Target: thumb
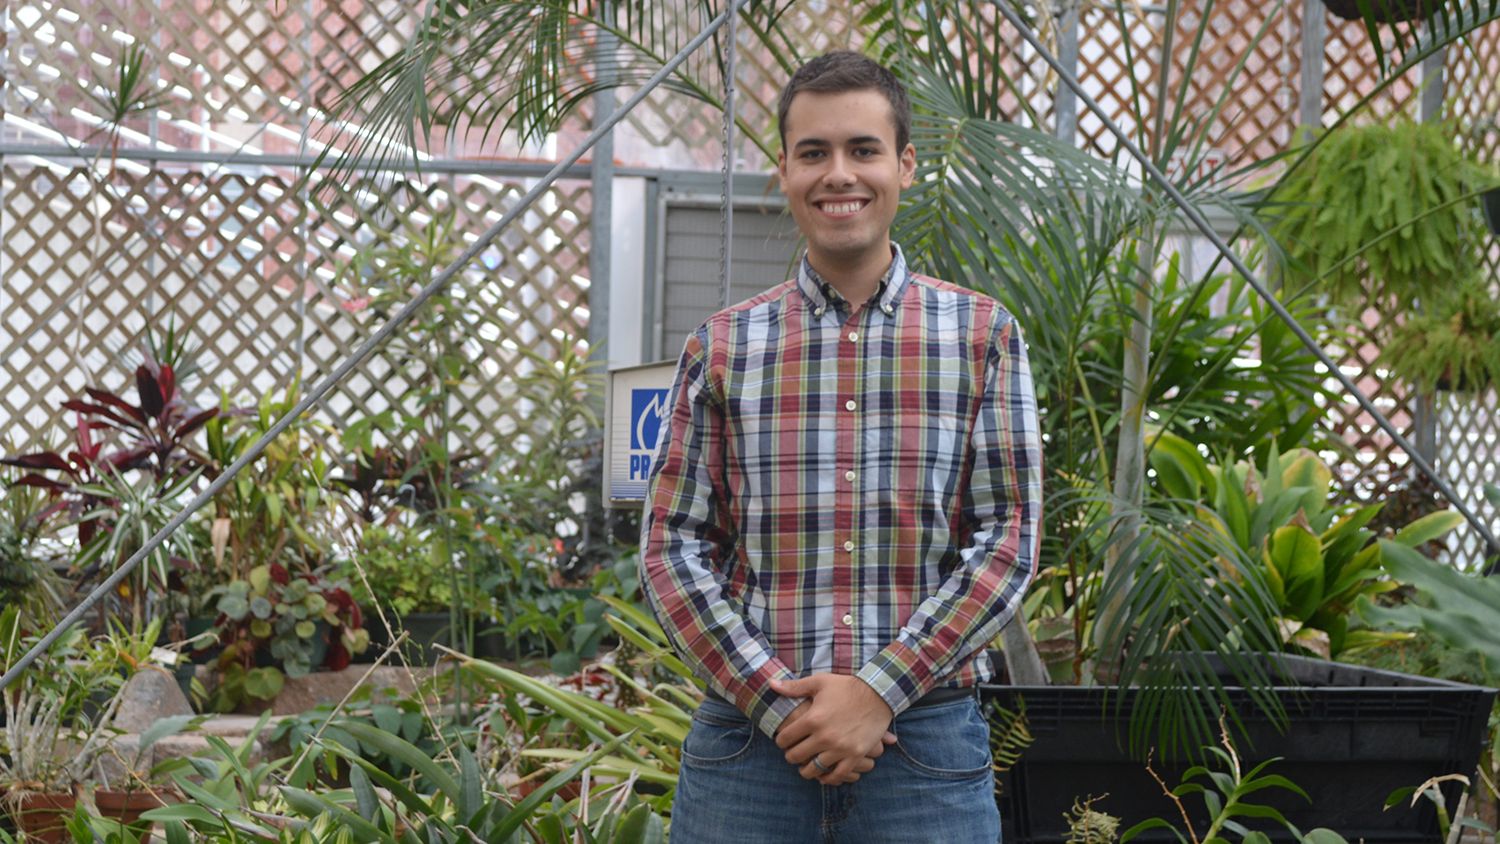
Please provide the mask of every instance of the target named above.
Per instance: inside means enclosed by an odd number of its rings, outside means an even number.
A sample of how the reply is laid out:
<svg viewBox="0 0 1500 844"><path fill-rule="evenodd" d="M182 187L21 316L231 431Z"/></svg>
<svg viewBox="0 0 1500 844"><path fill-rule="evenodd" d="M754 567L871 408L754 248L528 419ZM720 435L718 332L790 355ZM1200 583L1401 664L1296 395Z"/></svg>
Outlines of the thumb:
<svg viewBox="0 0 1500 844"><path fill-rule="evenodd" d="M888 746L896 744L898 740L897 736L893 732L887 731L882 738L883 743Z"/></svg>
<svg viewBox="0 0 1500 844"><path fill-rule="evenodd" d="M800 679L783 679L775 678L770 681L772 689L783 696L792 697L810 697L818 691L819 684L816 677L809 677Z"/></svg>

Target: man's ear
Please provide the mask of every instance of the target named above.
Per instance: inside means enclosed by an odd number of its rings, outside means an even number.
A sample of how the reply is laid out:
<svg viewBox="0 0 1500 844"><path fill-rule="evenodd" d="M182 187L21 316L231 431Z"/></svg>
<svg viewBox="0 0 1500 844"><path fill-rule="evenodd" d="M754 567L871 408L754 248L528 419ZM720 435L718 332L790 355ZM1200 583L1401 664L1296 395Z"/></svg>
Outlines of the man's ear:
<svg viewBox="0 0 1500 844"><path fill-rule="evenodd" d="M778 187L784 195L786 192L786 156L784 149L777 152L777 167Z"/></svg>
<svg viewBox="0 0 1500 844"><path fill-rule="evenodd" d="M914 180L916 151L913 144L908 143L901 153L900 158L901 184L902 189L912 186Z"/></svg>

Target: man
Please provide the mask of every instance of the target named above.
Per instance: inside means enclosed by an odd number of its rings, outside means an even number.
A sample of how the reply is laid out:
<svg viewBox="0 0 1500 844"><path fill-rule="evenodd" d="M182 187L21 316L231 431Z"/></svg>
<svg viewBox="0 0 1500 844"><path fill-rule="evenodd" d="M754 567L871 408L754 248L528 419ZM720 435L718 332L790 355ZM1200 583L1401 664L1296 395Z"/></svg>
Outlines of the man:
<svg viewBox="0 0 1500 844"><path fill-rule="evenodd" d="M780 97L779 182L808 247L796 278L714 315L688 338L675 379L643 518L642 583L662 628L710 689L686 739L672 822L673 842L996 842L999 837L987 731L973 687L993 674L984 649L1015 610L1034 570L1040 502L1040 459L1034 396L1024 346L1013 318L990 297L912 272L888 234L903 190L912 184L915 168L907 93L888 70L856 53L835 51L798 69Z"/></svg>

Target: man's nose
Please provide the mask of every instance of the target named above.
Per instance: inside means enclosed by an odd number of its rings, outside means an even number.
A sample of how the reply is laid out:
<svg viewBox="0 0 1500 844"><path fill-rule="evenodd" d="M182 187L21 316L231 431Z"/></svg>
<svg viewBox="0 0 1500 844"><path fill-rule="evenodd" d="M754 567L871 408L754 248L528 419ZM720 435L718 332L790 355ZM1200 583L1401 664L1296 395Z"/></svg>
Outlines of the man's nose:
<svg viewBox="0 0 1500 844"><path fill-rule="evenodd" d="M843 187L853 183L854 179L852 170L849 166L849 159L841 153L834 153L829 156L827 169L824 174L823 180L826 185L832 187Z"/></svg>

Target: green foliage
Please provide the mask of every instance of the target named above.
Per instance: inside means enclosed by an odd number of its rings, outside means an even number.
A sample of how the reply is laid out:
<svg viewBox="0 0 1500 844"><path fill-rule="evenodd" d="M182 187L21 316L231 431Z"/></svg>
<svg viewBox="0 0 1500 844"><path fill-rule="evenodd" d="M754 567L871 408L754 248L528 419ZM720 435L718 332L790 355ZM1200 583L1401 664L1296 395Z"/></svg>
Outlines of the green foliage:
<svg viewBox="0 0 1500 844"><path fill-rule="evenodd" d="M1358 319L1365 305L1393 302L1402 309L1431 290L1469 280L1477 272L1476 247L1480 241L1472 184L1480 176L1476 165L1455 148L1453 126L1400 119L1391 125L1344 126L1328 132L1303 165L1278 183L1271 212L1277 216L1272 230L1285 247L1292 268L1310 273L1341 303L1350 306L1350 318Z"/></svg>
<svg viewBox="0 0 1500 844"><path fill-rule="evenodd" d="M1302 844L1347 844L1344 838L1331 830L1319 828L1302 835L1278 810L1252 799L1256 793L1270 789L1289 791L1307 799L1307 793L1286 777L1267 772L1280 758L1266 760L1245 771L1240 757L1226 731L1222 735L1221 746L1204 748L1215 757L1215 764L1194 766L1185 771L1181 783L1170 789L1162 782L1163 790L1178 807L1185 830L1162 818L1152 818L1128 828L1120 837L1121 844L1126 844L1145 832L1160 829L1171 830L1180 843L1229 844L1228 834L1238 835L1242 844L1269 844L1271 839L1263 832L1251 831L1239 819L1269 820L1283 826ZM1201 799L1210 816L1210 826L1201 834L1191 827L1183 799L1194 796ZM1163 781L1147 764L1147 768L1158 781Z"/></svg>
<svg viewBox="0 0 1500 844"><path fill-rule="evenodd" d="M1449 566L1430 561L1398 539L1380 541L1384 565L1394 578L1417 587L1417 598L1395 606L1381 606L1367 599L1359 602L1359 615L1373 626L1408 630L1419 629L1427 631L1452 647L1461 648L1482 656L1492 672L1500 665L1500 625L1495 624L1496 608L1500 606L1500 579L1462 573Z"/></svg>
<svg viewBox="0 0 1500 844"><path fill-rule="evenodd" d="M1299 448L1281 455L1272 445L1260 470L1246 461L1217 465L1208 463L1194 444L1171 433L1158 433L1149 459L1159 488L1165 497L1213 522L1259 569L1276 601L1278 627L1284 647L1329 658L1390 641L1392 637L1368 631L1350 631L1349 623L1357 601L1393 590L1398 585L1385 577L1383 547L1367 527L1383 505L1334 507L1330 501L1335 488L1331 470L1313 451ZM1462 522L1452 511L1439 511L1403 527L1394 540L1404 546L1418 546L1441 537Z"/></svg>
<svg viewBox="0 0 1500 844"><path fill-rule="evenodd" d="M1381 350L1381 362L1423 390L1447 389L1479 392L1491 385L1500 384L1500 308L1486 281L1476 276L1451 285L1433 288L1420 310L1408 314L1390 332L1390 343Z"/></svg>
<svg viewBox="0 0 1500 844"><path fill-rule="evenodd" d="M288 676L299 677L324 664L335 669L346 667L352 654L361 653L369 646L369 632L362 627L362 617L345 583L310 573L291 573L277 563L253 567L245 580L235 580L215 590L219 620L214 627L224 648L218 663L232 684L224 687L219 706L233 706L237 691L258 699L273 697L280 687L269 671L251 668L263 650ZM233 664L245 668L243 674L228 671Z"/></svg>
<svg viewBox="0 0 1500 844"><path fill-rule="evenodd" d="M336 497L333 493L330 460L318 438L319 424L305 419L294 423L266 447L262 454L215 497L209 533L214 565L212 583L244 578L255 568L276 563L292 571L310 571L325 563L332 540L327 534L335 515ZM300 382L294 381L278 396L267 392L257 403L252 414L234 413L228 395L221 398L221 413L205 426L207 450L216 474L246 453L300 398Z"/></svg>
<svg viewBox="0 0 1500 844"><path fill-rule="evenodd" d="M509 601L506 632L514 641L526 641L528 636L540 638L553 671L564 676L579 671L583 660L592 658L610 629L605 619L606 601L612 599L636 600L639 587L636 575L639 558L631 553L594 572L586 589L549 588L513 595Z"/></svg>
<svg viewBox="0 0 1500 844"><path fill-rule="evenodd" d="M387 526L373 524L363 527L352 560L340 566L340 575L352 583L355 600L363 606L371 606L378 600L400 615L421 612L447 611L454 604L454 594L448 570L449 555L440 538L429 529L408 527L398 523Z"/></svg>
<svg viewBox="0 0 1500 844"><path fill-rule="evenodd" d="M0 695L0 793L18 794L24 791L66 791L86 777L107 742L109 726L120 702L119 692L135 669L142 664L161 627L153 622L132 635L118 628L110 635L92 640L79 625L68 629ZM10 669L43 636L23 627L18 607L0 607L0 674Z"/></svg>
<svg viewBox="0 0 1500 844"><path fill-rule="evenodd" d="M1069 826L1069 833L1066 844L1114 844L1119 838L1120 820L1112 815L1092 809L1092 805L1103 798L1092 797L1082 800L1075 800L1074 805L1065 816Z"/></svg>

